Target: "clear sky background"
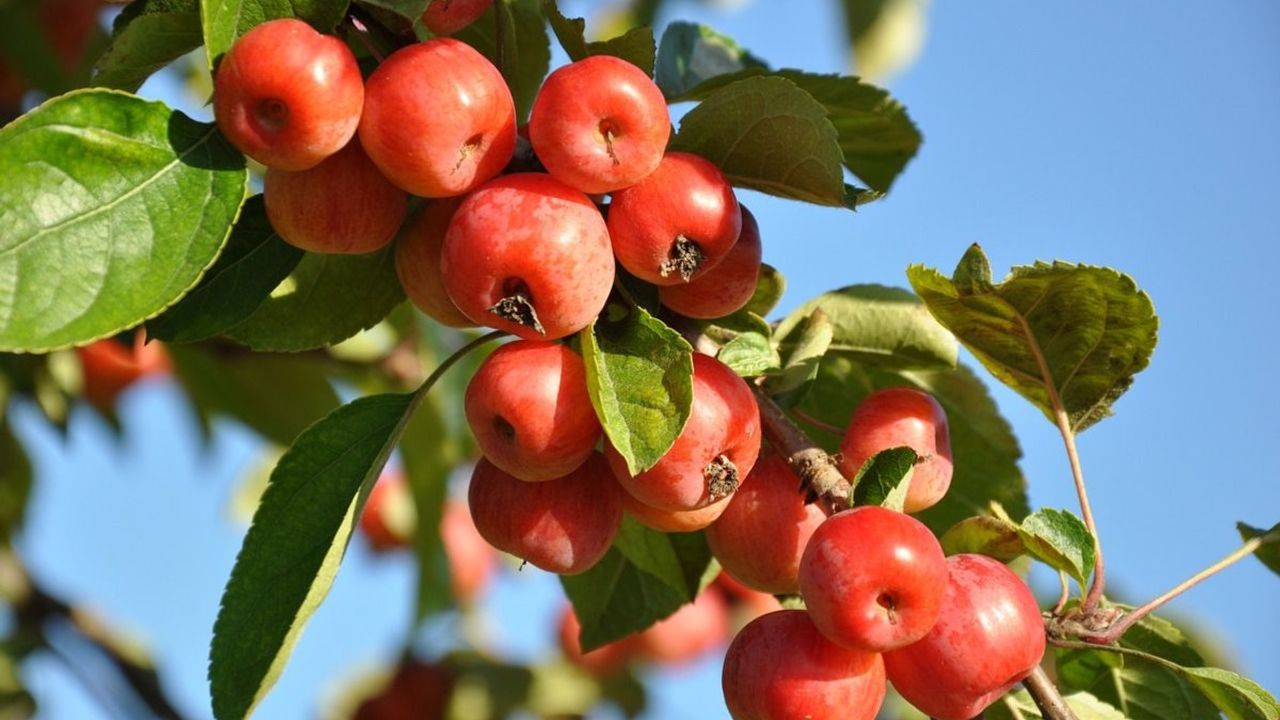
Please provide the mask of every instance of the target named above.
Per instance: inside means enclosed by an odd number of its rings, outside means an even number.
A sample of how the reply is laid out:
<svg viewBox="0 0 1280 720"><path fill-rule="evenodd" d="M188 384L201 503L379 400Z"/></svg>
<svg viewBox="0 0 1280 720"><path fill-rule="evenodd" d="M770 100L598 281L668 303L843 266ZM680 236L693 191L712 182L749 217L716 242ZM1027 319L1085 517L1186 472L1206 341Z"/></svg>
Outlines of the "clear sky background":
<svg viewBox="0 0 1280 720"><path fill-rule="evenodd" d="M853 214L744 194L763 227L766 261L778 266L791 282L782 311L824 290L860 281L905 285L904 267L916 261L950 270L970 242L981 242L1000 274L1010 265L1054 258L1110 266L1129 272L1153 298L1161 319L1160 342L1151 366L1116 407L1117 415L1084 433L1079 443L1113 584L1134 600L1152 597L1236 547L1235 521L1265 526L1280 520L1280 430L1274 281L1280 233L1280 5L1270 0L1237 0L1229 3L1089 2L1064 4L992 0L933 3L922 57L890 86L925 133L926 143L886 200ZM245 529L229 520L226 507L236 485L260 460L259 440L231 424L219 426L211 446L203 448L176 387L162 381L138 388L123 400L124 438L118 443L90 412L77 412L65 442L40 422L32 408L19 408L17 429L33 454L40 481L20 548L42 580L65 597L88 600L116 625L130 629L154 651L169 689L193 718L209 715L205 675L208 642L219 597ZM360 664L390 660L400 648L410 615L412 568L408 559L374 560L357 543L259 718L317 717L328 689ZM1273 692L1280 691L1280 582L1251 558L1171 605L1218 635L1248 673ZM756 0L735 13L675 2L667 17L705 21L777 65L833 72L847 70L840 17L830 0ZM560 587L549 575L507 573L484 602L494 646L518 660L548 654ZM1056 432L1032 406L999 387L992 391L1022 440L1033 505L1077 509L1067 465ZM651 672L651 719L726 718L718 689L719 656L682 670ZM25 676L49 719L105 717L90 697L55 662L31 665ZM449 635L446 620L419 639L427 649ZM171 83L151 82L144 92L173 101ZM564 2L567 12L584 12L591 3Z"/></svg>

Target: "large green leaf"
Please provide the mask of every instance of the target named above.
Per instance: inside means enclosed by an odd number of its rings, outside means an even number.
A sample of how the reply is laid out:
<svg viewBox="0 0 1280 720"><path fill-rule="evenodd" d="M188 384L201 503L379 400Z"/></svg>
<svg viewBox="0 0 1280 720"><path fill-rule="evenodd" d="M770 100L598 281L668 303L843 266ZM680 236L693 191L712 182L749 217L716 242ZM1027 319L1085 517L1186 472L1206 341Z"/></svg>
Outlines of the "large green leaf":
<svg viewBox="0 0 1280 720"><path fill-rule="evenodd" d="M1029 515L1019 525L1004 517L982 516L970 517L955 524L941 536L940 541L947 554L968 553L984 554L1008 562L1023 554L1029 554L1054 569L1066 573L1077 580L1083 592L1094 567L1095 557L1094 539L1081 520L1070 512L1051 509L1041 509Z"/></svg>
<svg viewBox="0 0 1280 720"><path fill-rule="evenodd" d="M936 270L917 265L908 269L909 280L931 311L1000 380L1039 407L1052 422L1055 416L1053 397L1059 398L1072 430L1078 433L1112 413L1112 404L1130 387L1136 374L1146 367L1156 343L1158 321L1149 297L1128 276L1111 269L1058 262L1015 267L1009 277L999 284L993 284L990 263L976 244L967 251L950 280Z"/></svg>
<svg viewBox="0 0 1280 720"><path fill-rule="evenodd" d="M276 681L304 626L329 590L342 559L365 496L381 470L421 396L416 394L366 396L338 409L303 433L276 466L232 571L214 628L209 670L214 716L220 720L247 717Z"/></svg>
<svg viewBox="0 0 1280 720"><path fill-rule="evenodd" d="M908 290L878 285L853 285L818 296L795 309L779 324L776 333L783 350L796 343L798 335L793 333L815 310L822 310L832 323L833 335L828 351L848 354L861 362L897 368L952 368L956 366L958 347L955 337L932 316L924 303Z"/></svg>
<svg viewBox="0 0 1280 720"><path fill-rule="evenodd" d="M228 145L213 125L199 123L162 105L116 91L86 90L55 98L0 130L0 274L0 350L45 351L113 335L159 313L187 292L216 258L243 202L247 177L243 156Z"/></svg>
<svg viewBox="0 0 1280 720"><path fill-rule="evenodd" d="M321 32L331 32L345 16L350 0L200 0L201 20L205 44L210 68L215 67L217 62L239 37L252 28L269 20L284 18L298 18L306 21Z"/></svg>
<svg viewBox="0 0 1280 720"><path fill-rule="evenodd" d="M711 561L710 552L701 533L681 534L663 534L645 527L627 517L614 545L598 564L583 574L561 577L561 581L581 623L580 641L584 650L588 651L641 630L668 616L695 597L701 588Z"/></svg>
<svg viewBox="0 0 1280 720"><path fill-rule="evenodd" d="M283 446L289 446L301 432L339 405L338 396L328 381L323 359L292 355L249 354L234 348L224 356L195 346L171 345L168 349L177 374L196 408L207 419L217 415L225 415L238 420L267 439Z"/></svg>
<svg viewBox="0 0 1280 720"><path fill-rule="evenodd" d="M654 72L655 80L669 101L676 101L704 82L718 76L735 73L750 67L766 68L764 62L741 47L732 39L706 26L678 20L669 24L663 32L657 53Z"/></svg>
<svg viewBox="0 0 1280 720"><path fill-rule="evenodd" d="M497 22L494 10L490 9L485 15L453 36L471 45L491 60L499 68L512 92L519 120L523 123L527 118L534 99L550 67L550 42L542 13L540 0L505 0L503 56L498 58L496 36Z"/></svg>
<svg viewBox="0 0 1280 720"><path fill-rule="evenodd" d="M703 101L682 118L672 149L699 154L717 165L733 184L778 196L822 205L843 207L847 205L838 137L821 104L790 80L772 76L757 76L735 81L708 93Z"/></svg>
<svg viewBox="0 0 1280 720"><path fill-rule="evenodd" d="M1043 716L1025 689L1009 693L985 711L982 717L986 720L1041 720ZM1128 720L1125 715L1111 705L1086 692L1077 692L1064 695L1063 699L1075 714L1077 720Z"/></svg>
<svg viewBox="0 0 1280 720"><path fill-rule="evenodd" d="M1280 574L1280 524L1275 525L1268 532L1242 523L1237 523L1237 528L1242 538L1247 541L1257 537L1264 537L1263 543L1255 552L1256 557L1275 573Z"/></svg>
<svg viewBox="0 0 1280 720"><path fill-rule="evenodd" d="M624 458L633 474L651 468L670 448L687 422L692 406L692 348L682 336L640 308L629 308L621 318L609 317L616 307L611 305L604 315L580 334L590 398L609 440Z"/></svg>
<svg viewBox="0 0 1280 720"><path fill-rule="evenodd" d="M149 76L183 55L199 47L203 41L199 0L134 0L116 17L109 45L96 64L93 82L97 85L131 91L137 90Z"/></svg>
<svg viewBox="0 0 1280 720"><path fill-rule="evenodd" d="M577 61L593 55L609 55L619 57L637 66L652 76L654 71L656 47L652 29L648 27L633 27L623 35L604 41L588 42L585 38L585 20L578 18L568 18L561 13L555 0L544 0L544 11L563 49L572 61Z"/></svg>
<svg viewBox="0 0 1280 720"><path fill-rule="evenodd" d="M1018 466L1021 451L1008 423L1000 414L983 384L971 370L960 364L953 370L910 370L895 372L876 366L859 364L846 355L829 354L822 361L817 377L794 406L806 416L836 427L844 427L858 403L873 390L895 386L913 387L930 393L936 397L948 416L954 469L951 487L941 502L916 516L938 534L965 518L984 511L993 501L1003 505L1014 519L1021 519L1028 511L1024 478ZM829 451L836 451L842 436L819 427L808 428L810 435Z"/></svg>
<svg viewBox="0 0 1280 720"><path fill-rule="evenodd" d="M768 336L755 332L745 332L737 335L719 349L716 358L742 377L754 377L778 370L780 366L780 359Z"/></svg>
<svg viewBox="0 0 1280 720"><path fill-rule="evenodd" d="M301 261L303 252L282 240L271 226L266 216L262 195L257 195L247 201L222 253L197 286L175 305L147 323L149 337L172 342L191 342L216 336L248 318Z"/></svg>
<svg viewBox="0 0 1280 720"><path fill-rule="evenodd" d="M365 255L340 255L306 254L293 271L247 319L229 329L225 334L257 351L295 352L327 346L348 338L382 320L404 297L394 270L394 245L377 252Z"/></svg>

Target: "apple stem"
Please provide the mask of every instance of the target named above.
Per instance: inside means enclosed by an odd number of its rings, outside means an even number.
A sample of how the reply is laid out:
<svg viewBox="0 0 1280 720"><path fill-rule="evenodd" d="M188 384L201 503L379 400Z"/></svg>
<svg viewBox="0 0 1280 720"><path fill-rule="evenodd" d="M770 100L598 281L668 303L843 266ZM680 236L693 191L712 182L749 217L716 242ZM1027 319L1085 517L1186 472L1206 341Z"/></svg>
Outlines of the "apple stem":
<svg viewBox="0 0 1280 720"><path fill-rule="evenodd" d="M786 460L792 470L809 490L813 499L822 501L825 510L829 515L847 508L852 487L839 471L833 459L800 429L762 388L754 385L753 390L757 400L764 434L771 444Z"/></svg>
<svg viewBox="0 0 1280 720"><path fill-rule="evenodd" d="M1051 615L1055 617L1060 616L1065 608L1070 596L1070 586L1069 581L1065 572L1059 571L1058 575L1060 583L1060 595Z"/></svg>
<svg viewBox="0 0 1280 720"><path fill-rule="evenodd" d="M806 424L819 429L843 436L845 431L844 429L818 419L801 411L792 409L792 414L795 418Z"/></svg>
<svg viewBox="0 0 1280 720"><path fill-rule="evenodd" d="M1049 720L1078 720L1076 716L1042 667L1037 666L1023 682L1033 701L1039 709L1043 717Z"/></svg>

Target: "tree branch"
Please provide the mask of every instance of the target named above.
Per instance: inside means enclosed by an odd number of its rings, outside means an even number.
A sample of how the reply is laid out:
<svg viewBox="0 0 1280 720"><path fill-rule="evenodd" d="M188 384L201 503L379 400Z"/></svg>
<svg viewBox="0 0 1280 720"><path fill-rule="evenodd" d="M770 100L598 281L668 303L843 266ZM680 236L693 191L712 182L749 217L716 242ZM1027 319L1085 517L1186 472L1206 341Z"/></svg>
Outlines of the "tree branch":
<svg viewBox="0 0 1280 720"><path fill-rule="evenodd" d="M1078 720L1076 716L1045 672L1042 667L1037 666L1028 677L1024 679L1023 683L1045 720Z"/></svg>
<svg viewBox="0 0 1280 720"><path fill-rule="evenodd" d="M787 461L792 470L809 490L813 499L821 501L828 514L847 508L852 487L839 471L831 456L813 442L785 413L762 388L755 386L753 390L757 398L764 435L772 445Z"/></svg>

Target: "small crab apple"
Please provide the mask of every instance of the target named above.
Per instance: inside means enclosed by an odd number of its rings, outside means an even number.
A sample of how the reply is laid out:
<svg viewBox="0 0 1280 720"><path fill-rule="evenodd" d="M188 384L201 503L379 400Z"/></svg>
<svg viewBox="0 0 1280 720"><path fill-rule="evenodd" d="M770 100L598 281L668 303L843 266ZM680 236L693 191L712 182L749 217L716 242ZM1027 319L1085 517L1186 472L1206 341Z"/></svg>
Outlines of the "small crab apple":
<svg viewBox="0 0 1280 720"><path fill-rule="evenodd" d="M751 588L775 594L794 594L799 592L798 576L801 557L813 533L828 518L816 504L807 504L799 481L784 459L771 452L758 461L740 489L731 496L728 508L707 530L706 537L711 550L727 574Z"/></svg>
<svg viewBox="0 0 1280 720"><path fill-rule="evenodd" d="M480 17L492 4L494 0L431 0L422 16L422 23L435 35L451 35L468 26Z"/></svg>
<svg viewBox="0 0 1280 720"><path fill-rule="evenodd" d="M728 607L721 593L704 591L697 596L693 602L683 605L673 614L639 633L640 654L646 659L660 664L678 664L688 662L719 646L727 640L730 633Z"/></svg>
<svg viewBox="0 0 1280 720"><path fill-rule="evenodd" d="M749 588L735 579L727 573L722 571L716 577L712 584L724 597L734 611L740 627L765 614L783 609L780 601L774 595Z"/></svg>
<svg viewBox="0 0 1280 720"><path fill-rule="evenodd" d="M269 168L264 179L264 198L267 215L273 228L288 243L309 252L341 254L361 254L376 251L389 243L404 220L408 195L385 179L363 151L356 137L346 147L307 170L288 171Z"/></svg>
<svg viewBox="0 0 1280 720"><path fill-rule="evenodd" d="M687 511L706 507L731 495L752 470L760 450L761 429L758 406L747 383L725 365L711 356L693 353L693 398L690 416L675 443L654 466L633 476L629 472L625 460L611 443L606 443L606 452L610 465L624 488L637 500L660 510Z"/></svg>
<svg viewBox="0 0 1280 720"><path fill-rule="evenodd" d="M634 186L615 192L608 212L608 225L616 258L629 272L643 280L661 286L690 282L721 262L738 240L742 224L741 213L732 188L722 172L709 161L689 153L671 152L665 155L655 171Z"/></svg>
<svg viewBox="0 0 1280 720"><path fill-rule="evenodd" d="M621 490L613 479L603 458L596 452L581 466L563 478L537 483L526 482L504 472L485 459L479 460L473 473L468 496L472 519L481 536L493 546L547 571L568 575L584 572L601 559L608 550L621 525L622 511Z"/></svg>
<svg viewBox="0 0 1280 720"><path fill-rule="evenodd" d="M416 513L404 475L397 472L384 472L375 484L365 502L359 521L360 530L374 552L383 553L408 547L411 543L417 520Z"/></svg>
<svg viewBox="0 0 1280 720"><path fill-rule="evenodd" d="M441 264L444 237L457 207L461 204L461 198L445 198L431 201L409 222L397 243L395 263L398 278L408 297L418 309L441 324L456 328L472 328L475 324L460 311L449 297L444 287Z"/></svg>
<svg viewBox="0 0 1280 720"><path fill-rule="evenodd" d="M507 331L526 339L559 339L587 327L602 310L613 287L615 267L607 228L598 209L584 194L544 174L520 173L499 177L467 196L455 214L445 238L442 254L442 270L447 293L461 312L478 324Z"/></svg>
<svg viewBox="0 0 1280 720"><path fill-rule="evenodd" d="M722 673L722 686L727 707L734 720L871 720L877 716L886 692L885 668L880 654L843 648L827 640L803 610L781 610L758 617L739 632L727 650Z"/></svg>
<svg viewBox="0 0 1280 720"><path fill-rule="evenodd" d="M842 646L872 652L882 652L907 645L925 636L939 616L947 583L947 563L939 543L926 526L911 516L881 507L865 506L837 513L820 525L811 537L802 557L799 572L799 587L813 622L830 640Z"/></svg>
<svg viewBox="0 0 1280 720"><path fill-rule="evenodd" d="M104 339L76 349L83 375L83 390L85 398L94 406L104 410L110 408L122 392L137 381L148 376L168 373L171 367L168 354L160 343L154 342L148 343L143 332L139 331L134 334L127 344L116 339Z"/></svg>
<svg viewBox="0 0 1280 720"><path fill-rule="evenodd" d="M683 511L673 511L658 509L643 503L624 492L623 499L625 512L646 527L668 533L693 532L707 528L722 514L728 505L732 496L725 498L699 509Z"/></svg>
<svg viewBox="0 0 1280 720"><path fill-rule="evenodd" d="M501 74L483 55L464 43L448 38L436 38L400 49L387 58L368 79L358 133L368 154L381 171L396 185L413 194L429 198L451 197L465 194L498 174L512 157L517 139L514 100Z"/></svg>
<svg viewBox="0 0 1280 720"><path fill-rule="evenodd" d="M464 399L465 414L480 449L488 460L507 473L525 481L536 482L562 477L577 468L593 454L602 431L589 397L584 362L574 351L562 344L544 341L518 340L499 348L486 358L469 382Z"/></svg>
<svg viewBox="0 0 1280 720"><path fill-rule="evenodd" d="M276 19L257 25L238 39L217 65L213 102L218 127L236 148L269 168L296 171L309 169L346 146L356 131L364 101L364 83L354 55L340 39L320 34L298 19Z"/></svg>
<svg viewBox="0 0 1280 720"><path fill-rule="evenodd" d="M887 674L897 691L913 706L938 720L970 720L1030 674L1043 658L1046 642L1042 617L1034 596L1020 578L998 561L981 555L961 554L947 558L949 576L940 615L932 630L917 642L884 655Z"/></svg>
<svg viewBox="0 0 1280 720"><path fill-rule="evenodd" d="M684 284L661 286L658 294L663 305L684 316L697 319L713 319L732 314L746 305L753 295L757 285L762 258L762 247L758 223L746 207L740 205L742 216L742 229L738 240L721 262L696 279Z"/></svg>
<svg viewBox="0 0 1280 720"><path fill-rule="evenodd" d="M530 139L537 156L550 174L575 188L591 194L607 193L635 185L655 170L662 159L670 134L670 123L666 101L661 91L645 72L622 58L598 54L559 68L547 77L532 106L529 124Z"/></svg>
<svg viewBox="0 0 1280 720"><path fill-rule="evenodd" d="M562 612L558 633L559 642L563 653L569 662L597 678L608 678L616 675L636 657L640 649L639 636L634 634L602 646L587 653L582 653L580 641L581 625L571 605L566 604Z"/></svg>
<svg viewBox="0 0 1280 720"><path fill-rule="evenodd" d="M879 452L896 447L909 446L921 457L912 473L904 506L904 512L918 512L934 505L945 495L950 485L953 469L947 418L942 406L928 393L906 387L896 387L876 391L867 396L855 410L840 446L840 470L847 478L854 478L865 462Z"/></svg>

